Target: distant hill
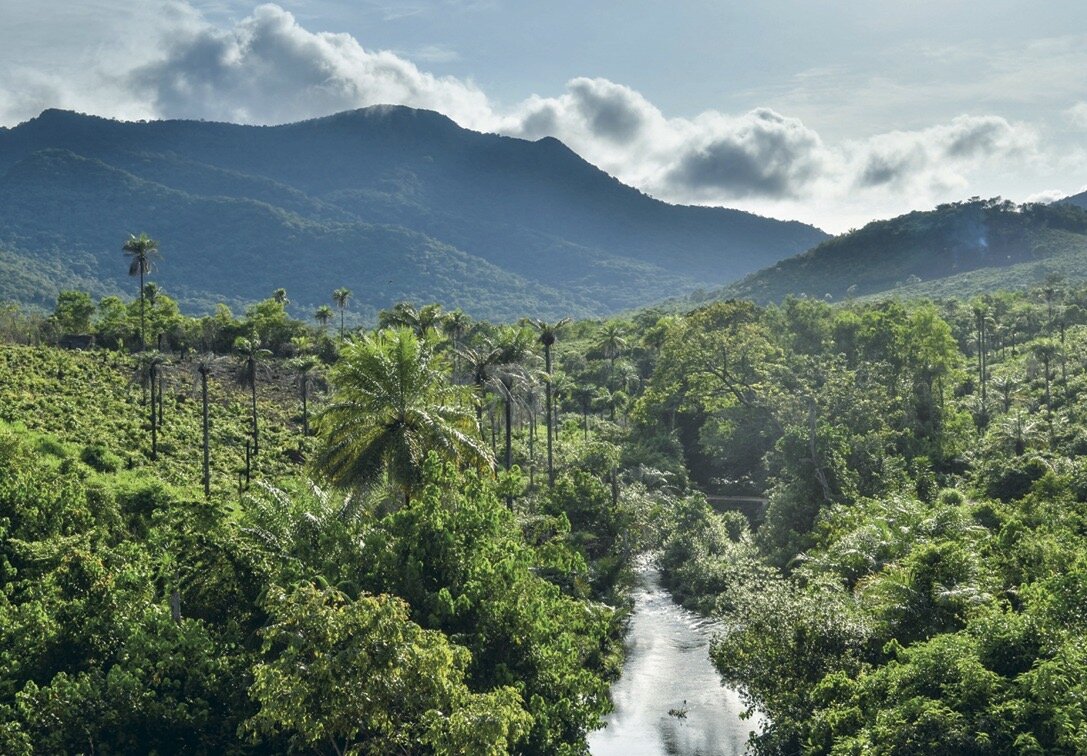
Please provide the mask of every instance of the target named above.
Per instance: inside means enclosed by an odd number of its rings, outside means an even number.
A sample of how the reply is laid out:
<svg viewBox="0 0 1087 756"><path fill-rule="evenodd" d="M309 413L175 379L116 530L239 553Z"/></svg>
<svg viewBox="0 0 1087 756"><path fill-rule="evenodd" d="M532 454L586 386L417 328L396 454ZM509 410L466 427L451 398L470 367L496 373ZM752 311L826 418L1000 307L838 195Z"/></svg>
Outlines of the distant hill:
<svg viewBox="0 0 1087 756"><path fill-rule="evenodd" d="M804 295L835 300L894 291L906 295L943 296L1026 286L1055 272L1071 280L1087 280L1087 211L1070 204L1037 204L1021 205L999 200L975 200L938 206L932 211L914 212L889 220L873 222L860 229L829 240L804 253L775 264L723 289L717 295L726 298L749 298L761 302L779 301L789 295Z"/></svg>
<svg viewBox="0 0 1087 756"><path fill-rule="evenodd" d="M53 109L0 135L0 270L19 270L18 281L0 285L0 296L30 302L52 298L34 284L48 268L58 287L75 281L102 291L131 290L120 248L128 232L146 232L160 242L163 261L155 280L192 310L222 299L236 306L265 296L284 285L299 312L328 301L331 289L346 285L354 291L354 308L364 317L399 300L435 300L486 317L601 315L708 286L719 286L812 246L828 236L812 226L763 218L736 210L668 205L625 186L551 138L534 142L468 131L436 113L399 107L374 107L284 126L260 127L187 121L125 123Z"/></svg>
<svg viewBox="0 0 1087 756"><path fill-rule="evenodd" d="M1064 198L1058 201L1061 203L1075 205L1087 209L1087 191Z"/></svg>

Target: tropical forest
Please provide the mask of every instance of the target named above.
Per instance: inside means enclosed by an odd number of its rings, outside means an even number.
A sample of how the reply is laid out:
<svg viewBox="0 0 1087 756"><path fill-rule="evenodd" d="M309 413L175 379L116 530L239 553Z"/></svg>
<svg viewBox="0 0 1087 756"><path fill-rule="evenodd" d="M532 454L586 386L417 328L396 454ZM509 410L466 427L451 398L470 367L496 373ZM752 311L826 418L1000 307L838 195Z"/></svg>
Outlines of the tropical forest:
<svg viewBox="0 0 1087 756"><path fill-rule="evenodd" d="M1087 1L959 0L955 2L358 0L0 0L0 756L1087 756Z"/></svg>
<svg viewBox="0 0 1087 756"><path fill-rule="evenodd" d="M434 303L398 303L369 325L349 324L352 291L340 287L307 317L292 317L285 287L236 315L226 306L191 317L152 278L168 262L155 239L140 233L117 245L117 265L128 265L135 297L62 291L51 314L8 304L0 322L0 751L11 754L72 753L582 754L615 705L608 690L622 678L637 588L648 570L679 611L715 630L703 656L739 700L740 741L757 754L1081 753L1087 750L1087 465L1087 290L1053 276L1039 288L956 299L784 300L764 307L739 299L643 310L608 319L486 322ZM660 715L681 727L689 712L680 701Z"/></svg>

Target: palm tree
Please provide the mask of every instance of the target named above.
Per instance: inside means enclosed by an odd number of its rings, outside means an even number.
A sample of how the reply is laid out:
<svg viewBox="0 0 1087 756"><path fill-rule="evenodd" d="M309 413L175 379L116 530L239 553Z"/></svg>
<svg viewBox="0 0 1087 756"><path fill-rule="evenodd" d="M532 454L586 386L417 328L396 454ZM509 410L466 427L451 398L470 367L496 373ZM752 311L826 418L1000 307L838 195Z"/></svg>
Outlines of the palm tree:
<svg viewBox="0 0 1087 756"><path fill-rule="evenodd" d="M564 318L554 323L550 323L540 320L536 320L531 323L538 333L538 341L544 346L545 370L545 389L547 448L548 479L549 487L554 485L553 449L552 378L552 354L551 350L557 339L559 332L570 322L570 318Z"/></svg>
<svg viewBox="0 0 1087 756"><path fill-rule="evenodd" d="M992 380L992 384L1001 397L1003 409L1005 413L1009 412L1017 389L1017 380L1013 377L1005 375L998 376Z"/></svg>
<svg viewBox="0 0 1087 756"><path fill-rule="evenodd" d="M612 321L604 324L599 334L596 345L605 358L609 360L612 372L614 368L615 360L621 355L627 344L625 327L619 322Z"/></svg>
<svg viewBox="0 0 1087 756"><path fill-rule="evenodd" d="M236 373L236 378L240 386L250 389L251 399L251 433L253 441L253 454L257 454L259 450L258 421L256 390L258 375L262 370L264 361L271 357L271 351L261 348L261 341L255 335L248 338L240 337L235 341L234 350L238 361Z"/></svg>
<svg viewBox="0 0 1087 756"><path fill-rule="evenodd" d="M311 355L304 355L291 360L290 365L296 373L301 395L303 414L303 434L305 438L309 436L308 392L310 383L313 379L321 363L319 359Z"/></svg>
<svg viewBox="0 0 1087 756"><path fill-rule="evenodd" d="M209 413L208 379L218 359L213 355L206 355L196 360L195 369L199 377L201 389L202 413L202 460L203 464L202 479L205 497L210 497L210 436Z"/></svg>
<svg viewBox="0 0 1087 756"><path fill-rule="evenodd" d="M327 326L333 315L332 309L327 305L322 305L314 312L314 317L321 326L323 331L327 332Z"/></svg>
<svg viewBox="0 0 1087 756"><path fill-rule="evenodd" d="M272 299L275 303L285 307L286 305L290 304L290 300L288 299L286 289L284 288L278 288L273 292Z"/></svg>
<svg viewBox="0 0 1087 756"><path fill-rule="evenodd" d="M139 276L140 282L140 328L141 350L145 348L145 326L144 277L153 271L156 257L159 251L157 242L143 233L138 236L130 234L129 238L123 245L123 252L131 258L129 276Z"/></svg>
<svg viewBox="0 0 1087 756"><path fill-rule="evenodd" d="M583 425L584 439L588 441L589 421L589 413L592 402L596 396L595 388L588 384L576 386L572 392L573 398L577 401L581 409L583 417Z"/></svg>
<svg viewBox="0 0 1087 756"><path fill-rule="evenodd" d="M483 411L483 405L482 398L496 366L502 363L504 351L495 345L485 340L479 347L464 347L456 352L457 356L464 364L475 390L475 404L476 420L481 438L485 438L482 415Z"/></svg>
<svg viewBox="0 0 1087 756"><path fill-rule="evenodd" d="M417 309L410 303L402 302L397 304L390 310L382 311L379 315L378 328L408 327L415 331L417 335L421 336L429 329L438 329L443 325L445 316L443 315L441 306L437 304L429 304Z"/></svg>
<svg viewBox="0 0 1087 756"><path fill-rule="evenodd" d="M137 364L135 379L139 381L144 391L150 390L149 425L151 436L151 460L157 460L157 438L161 420L161 388L162 375L168 367L169 363L165 355L157 351L152 351L141 354Z"/></svg>
<svg viewBox="0 0 1087 756"><path fill-rule="evenodd" d="M344 338L344 312L348 301L352 294L350 290L346 288L338 288L332 292L332 299L339 309L341 322L340 327L340 336L341 342Z"/></svg>
<svg viewBox="0 0 1087 756"><path fill-rule="evenodd" d="M323 445L315 461L317 468L336 486L353 489L368 487L383 470L392 485L400 491L406 506L422 481L423 462L432 450L448 461L469 463L480 468L493 469L493 458L473 432L473 422L463 388L448 383L433 333L418 337L411 329L402 327L365 335L361 341L347 346L331 374L332 396L317 422Z"/></svg>
<svg viewBox="0 0 1087 756"><path fill-rule="evenodd" d="M468 332L471 325L471 318L459 308L446 314L442 322L442 330L450 340L453 352L453 376L454 382L459 381L460 369L460 356L461 342Z"/></svg>

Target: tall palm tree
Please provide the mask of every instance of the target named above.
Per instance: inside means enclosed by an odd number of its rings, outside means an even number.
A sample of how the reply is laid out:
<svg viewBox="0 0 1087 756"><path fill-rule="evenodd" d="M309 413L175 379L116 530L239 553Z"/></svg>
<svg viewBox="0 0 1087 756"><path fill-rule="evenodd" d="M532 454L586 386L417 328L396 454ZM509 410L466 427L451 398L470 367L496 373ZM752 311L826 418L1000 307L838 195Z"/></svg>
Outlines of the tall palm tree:
<svg viewBox="0 0 1087 756"><path fill-rule="evenodd" d="M492 374L496 366L502 363L504 354L501 348L488 341L484 341L479 347L464 347L456 352L457 356L463 363L475 391L474 400L477 424L481 438L486 438L483 426L483 396L492 378Z"/></svg>
<svg viewBox="0 0 1087 756"><path fill-rule="evenodd" d="M344 338L344 314L347 303L352 294L350 290L346 288L338 288L332 292L332 298L334 302L340 310L340 336L341 342Z"/></svg>
<svg viewBox="0 0 1087 756"><path fill-rule="evenodd" d="M290 304L290 300L288 298L287 293L285 288L278 288L273 292L272 299L275 303L285 307L286 305Z"/></svg>
<svg viewBox="0 0 1087 756"><path fill-rule="evenodd" d="M317 422L323 445L315 461L317 467L336 486L356 489L368 486L384 471L407 505L422 481L423 463L431 450L450 461L468 463L481 468L493 469L493 458L473 432L473 420L465 400L465 389L449 384L440 356L436 352L437 341L432 333L419 337L410 328L397 328L366 335L361 341L347 346L331 374L332 395Z"/></svg>
<svg viewBox="0 0 1087 756"><path fill-rule="evenodd" d="M593 386L586 384L576 386L572 392L572 396L578 403L581 409L583 418L583 427L584 439L588 441L589 421L589 412L593 401L596 396L596 391Z"/></svg>
<svg viewBox="0 0 1087 756"><path fill-rule="evenodd" d="M455 383L459 380L460 372L460 358L459 351L462 345L462 341L467 334L471 326L471 318L462 310L458 308L446 314L442 322L442 330L450 340L453 354L453 378Z"/></svg>
<svg viewBox="0 0 1087 756"><path fill-rule="evenodd" d="M237 360L236 380L242 387L250 389L251 401L251 433L253 441L253 454L257 454L259 450L258 419L256 389L259 375L264 367L263 362L273 355L269 350L261 348L261 341L255 335L248 338L240 337L235 341L234 349Z"/></svg>
<svg viewBox="0 0 1087 756"><path fill-rule="evenodd" d="M161 423L161 410L162 374L167 370L169 362L165 355L157 351L152 351L141 354L138 360L134 379L139 381L144 391L150 390L149 415L149 427L151 435L151 460L157 460L157 449L158 433Z"/></svg>
<svg viewBox="0 0 1087 756"><path fill-rule="evenodd" d="M308 403L309 386L321 364L320 360L312 355L304 355L290 360L290 367L295 371L301 395L303 414L303 436L307 438L310 434Z"/></svg>
<svg viewBox="0 0 1087 756"><path fill-rule="evenodd" d="M327 326L333 315L332 309L327 305L322 305L315 310L314 317L321 326L323 331L327 331Z"/></svg>
<svg viewBox="0 0 1087 756"><path fill-rule="evenodd" d="M210 496L210 434L208 380L217 362L217 358L210 354L198 358L194 366L200 382L202 409L202 481L206 498Z"/></svg>
<svg viewBox="0 0 1087 756"><path fill-rule="evenodd" d="M545 393L546 415L547 449L548 479L549 487L554 485L553 445L552 378L552 347L556 342L559 334L570 322L570 318L564 318L554 323L550 323L540 320L531 321L533 326L537 331L539 343L543 344L545 363Z"/></svg>
<svg viewBox="0 0 1087 756"><path fill-rule="evenodd" d="M620 322L612 321L604 324L598 336L596 346L609 361L612 371L616 359L621 355L627 344L625 327Z"/></svg>
<svg viewBox="0 0 1087 756"><path fill-rule="evenodd" d="M129 269L129 276L139 276L140 282L140 329L141 351L145 348L146 343L145 334L145 311L144 280L145 276L153 271L155 264L155 259L158 254L158 243L145 234L141 232L138 236L131 234L122 247L124 253L131 258Z"/></svg>

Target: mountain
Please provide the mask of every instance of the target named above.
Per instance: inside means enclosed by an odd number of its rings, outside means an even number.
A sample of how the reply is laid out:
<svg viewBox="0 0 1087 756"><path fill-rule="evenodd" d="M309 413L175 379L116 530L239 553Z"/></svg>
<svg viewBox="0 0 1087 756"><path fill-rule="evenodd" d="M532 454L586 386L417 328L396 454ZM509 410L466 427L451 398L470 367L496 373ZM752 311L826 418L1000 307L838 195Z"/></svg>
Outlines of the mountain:
<svg viewBox="0 0 1087 756"><path fill-rule="evenodd" d="M591 165L553 138L530 141L469 131L436 112L380 106L283 126L263 127L193 121L121 122L55 110L0 133L0 268L8 261L32 280L45 268L59 281L85 281L101 291L131 290L120 248L128 233L145 231L160 242L163 260L155 279L192 310L222 299L236 306L265 296L284 285L300 312L327 301L331 290L343 285L354 290L354 307L364 317L401 299L434 300L486 317L601 315L706 286L721 285L825 240L826 234L802 223L777 221L734 210L670 205L646 196ZM23 301L43 298L41 292L20 289Z"/></svg>
<svg viewBox="0 0 1087 756"><path fill-rule="evenodd" d="M1072 280L1087 280L1087 211L1071 204L1020 204L995 199L976 200L940 205L935 210L914 212L889 220L879 221L821 243L807 252L782 261L724 288L718 295L724 298L749 298L761 302L779 301L792 294L834 299L890 292L922 296L962 295L1004 288L1020 288L1056 273Z"/></svg>
<svg viewBox="0 0 1087 756"><path fill-rule="evenodd" d="M1087 190L1078 194L1067 197L1058 201L1061 203L1075 205L1087 209Z"/></svg>

